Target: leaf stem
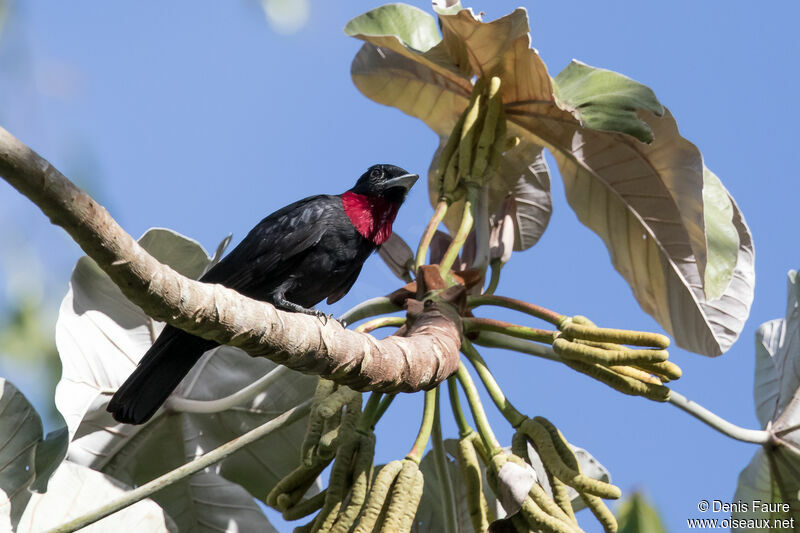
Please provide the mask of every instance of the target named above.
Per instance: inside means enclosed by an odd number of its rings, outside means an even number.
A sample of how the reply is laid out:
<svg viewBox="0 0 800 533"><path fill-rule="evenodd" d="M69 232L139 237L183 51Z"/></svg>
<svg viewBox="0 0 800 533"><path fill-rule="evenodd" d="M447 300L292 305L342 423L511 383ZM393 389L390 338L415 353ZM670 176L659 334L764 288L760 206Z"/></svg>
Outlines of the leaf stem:
<svg viewBox="0 0 800 533"><path fill-rule="evenodd" d="M369 333L379 328L395 326L398 327L406 323L406 317L396 316L385 316L383 317L379 317L362 324L354 329L358 332Z"/></svg>
<svg viewBox="0 0 800 533"><path fill-rule="evenodd" d="M113 513L129 506L221 460L242 448L275 431L292 424L308 414L313 401L309 399L267 422L199 457L139 487L125 493L114 499L97 509L49 531L48 533L70 533L95 522Z"/></svg>
<svg viewBox="0 0 800 533"><path fill-rule="evenodd" d="M493 295L499 283L500 275L503 265L499 260L493 260L490 264L491 275L489 285L484 291L483 295Z"/></svg>
<svg viewBox="0 0 800 533"><path fill-rule="evenodd" d="M242 404L254 398L261 392L282 379L292 371L283 365L278 365L269 372L244 388L228 396L212 400L196 400L172 395L165 404L166 408L173 411L189 413L218 413Z"/></svg>
<svg viewBox="0 0 800 533"><path fill-rule="evenodd" d="M551 346L539 344L502 334L491 332L481 332L477 339L472 340L474 343L486 347L503 348L518 352L536 356L555 361L563 362L561 358L554 352Z"/></svg>
<svg viewBox="0 0 800 533"><path fill-rule="evenodd" d="M439 395L437 394L435 405L434 422L432 430L433 454L436 474L439 479L443 489L440 495L442 510L444 517L445 533L456 533L457 529L456 505L452 481L449 471L442 434L439 400Z"/></svg>
<svg viewBox="0 0 800 533"><path fill-rule="evenodd" d="M457 379L454 375L448 378L448 390L451 407L455 420L459 429L459 436L462 438L470 434L472 430L467 421L462 409L457 387Z"/></svg>
<svg viewBox="0 0 800 533"><path fill-rule="evenodd" d="M402 310L393 304L388 297L382 296L366 300L358 304L344 313L339 320L348 324L352 324L361 320L369 317L393 312Z"/></svg>
<svg viewBox="0 0 800 533"><path fill-rule="evenodd" d="M472 209L477 193L477 189L470 186L467 190L467 195L464 206L461 223L453 239L447 249L440 264L440 273L444 276L448 273L463 247L470 232L473 226L474 221L472 213Z"/></svg>
<svg viewBox="0 0 800 533"><path fill-rule="evenodd" d="M467 397L478 432L484 443L490 456L502 447L493 432L487 418L474 383L464 364L460 360L458 369L456 376Z"/></svg>
<svg viewBox="0 0 800 533"><path fill-rule="evenodd" d="M516 428L528 418L517 410L506 398L501 388L492 375L483 359L479 353L467 339L463 337L462 341L461 350L474 367L485 387L489 395L497 407L512 426Z"/></svg>
<svg viewBox="0 0 800 533"><path fill-rule="evenodd" d="M736 440L763 445L769 443L771 439L771 435L769 431L763 430L755 430L740 427L724 419L697 403L676 392L675 390L671 390L668 402L691 415L719 432Z"/></svg>
<svg viewBox="0 0 800 533"><path fill-rule="evenodd" d="M387 393L382 399L375 413L373 421L371 427L374 428L377 423L381 418L397 395L392 393Z"/></svg>
<svg viewBox="0 0 800 533"><path fill-rule="evenodd" d="M412 448L406 456L406 459L412 460L419 464L422 458L424 450L429 440L434 422L435 408L437 401L438 386L425 392L425 400L422 420L416 440Z"/></svg>
<svg viewBox="0 0 800 533"><path fill-rule="evenodd" d="M373 420L380 405L381 396L384 394L380 392L373 391L370 395L361 416L358 426L358 428L364 432L366 432L374 426Z"/></svg>
<svg viewBox="0 0 800 533"><path fill-rule="evenodd" d="M427 253L436 230L446 214L447 210L449 206L447 201L442 198L438 203L421 239L417 250L415 262L415 273L425 262Z"/></svg>
<svg viewBox="0 0 800 533"><path fill-rule="evenodd" d="M500 333L510 336L550 344L555 340L557 332L527 327L493 319L481 318L463 318L462 321L465 331L484 331Z"/></svg>
<svg viewBox="0 0 800 533"><path fill-rule="evenodd" d="M545 308L531 303L503 296L499 296L491 294L484 294L482 295L468 296L467 305L469 308L473 308L484 305L489 305L507 308L533 316L557 326L563 321L564 316L551 310Z"/></svg>

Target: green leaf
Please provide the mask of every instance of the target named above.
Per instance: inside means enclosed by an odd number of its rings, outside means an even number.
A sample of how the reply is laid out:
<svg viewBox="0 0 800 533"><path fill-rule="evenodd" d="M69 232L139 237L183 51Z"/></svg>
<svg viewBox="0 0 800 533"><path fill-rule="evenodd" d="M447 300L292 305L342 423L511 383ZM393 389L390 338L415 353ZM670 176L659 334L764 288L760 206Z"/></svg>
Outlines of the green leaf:
<svg viewBox="0 0 800 533"><path fill-rule="evenodd" d="M554 80L556 93L562 103L576 112L584 127L628 134L648 144L653 141L653 132L648 123L638 117L637 112L641 110L660 116L664 114L664 109L651 89L621 74L608 70L592 67L574 59Z"/></svg>
<svg viewBox="0 0 800 533"><path fill-rule="evenodd" d="M618 526L618 533L666 533L666 529L662 523L657 511L651 504L649 504L641 493L635 492L619 505L617 512Z"/></svg>
<svg viewBox="0 0 800 533"><path fill-rule="evenodd" d="M344 31L347 35L369 40L368 37L389 36L395 36L405 45L421 52L425 52L438 44L441 39L436 22L431 15L420 9L410 5L399 3L385 5L374 9L352 19L346 24Z"/></svg>
<svg viewBox="0 0 800 533"><path fill-rule="evenodd" d="M46 493L33 495L26 508L15 531L19 533L30 533L48 531L95 510L124 494L130 488L108 476L80 465L67 461L61 463L51 479L50 486ZM170 517L152 499L144 499L116 512L80 531L112 531L116 533L178 533L178 529Z"/></svg>
<svg viewBox="0 0 800 533"><path fill-rule="evenodd" d="M738 259L738 253L740 244L739 235L733 221L734 211L731 199L727 191L717 176L707 168L704 168L704 182L703 195L706 235L708 251L708 262L706 267L704 284L705 296L707 300L714 300L722 297L731 282Z"/></svg>
<svg viewBox="0 0 800 533"><path fill-rule="evenodd" d="M0 531L14 531L31 495L28 489L34 481L36 473L35 464L36 446L41 441L43 431L40 417L24 395L13 384L0 377L0 443Z"/></svg>
<svg viewBox="0 0 800 533"><path fill-rule="evenodd" d="M65 426L49 433L46 438L37 445L35 457L35 467L36 477L31 487L32 491L40 493L46 492L50 478L65 458L67 453L69 442L69 433L67 427Z"/></svg>

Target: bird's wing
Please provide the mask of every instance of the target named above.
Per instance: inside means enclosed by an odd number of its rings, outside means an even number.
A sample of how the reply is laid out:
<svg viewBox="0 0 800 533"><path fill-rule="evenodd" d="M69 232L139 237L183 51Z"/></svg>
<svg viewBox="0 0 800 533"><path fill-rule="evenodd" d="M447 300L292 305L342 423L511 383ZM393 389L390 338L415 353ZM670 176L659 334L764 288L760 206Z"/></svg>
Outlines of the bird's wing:
<svg viewBox="0 0 800 533"><path fill-rule="evenodd" d="M251 297L258 298L261 292L284 279L316 244L322 239L328 226L319 220L337 197L320 195L307 198L289 205L268 216L255 226L240 244L202 277L201 282L218 283Z"/></svg>
<svg viewBox="0 0 800 533"><path fill-rule="evenodd" d="M345 281L328 295L327 300L327 304L333 304L339 300L348 293L358 277L363 264L358 267L359 268L353 270Z"/></svg>

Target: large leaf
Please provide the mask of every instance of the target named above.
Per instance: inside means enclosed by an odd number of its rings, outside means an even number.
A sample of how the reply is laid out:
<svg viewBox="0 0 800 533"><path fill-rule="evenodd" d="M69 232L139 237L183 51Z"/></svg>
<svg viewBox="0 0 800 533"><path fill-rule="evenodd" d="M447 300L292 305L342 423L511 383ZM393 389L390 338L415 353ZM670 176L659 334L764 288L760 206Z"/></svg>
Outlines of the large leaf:
<svg viewBox="0 0 800 533"><path fill-rule="evenodd" d="M70 289L62 304L55 334L64 372L56 394L56 405L66 418L72 440L69 450L69 459L109 474L128 485L140 485L228 441L290 409L313 394L316 379L282 368L282 377L254 397L233 408L214 414L197 414L161 409L149 423L139 427L116 423L104 409L113 393L131 372L162 328L126 299L112 281L88 258L80 259L73 273ZM304 435L303 423L297 423L262 439L210 469L158 493L154 499L169 512L181 530L212 528L231 522L241 530L264 529L253 513L260 514L252 498L264 499L275 482L299 462L298 448ZM276 365L265 358L254 358L233 347L220 347L205 354L167 402L176 405L179 399L207 401L228 396L276 369ZM199 276L213 261L197 243L168 230L151 230L139 241L161 261L190 276ZM219 486L222 494L218 503L209 503L206 487Z"/></svg>
<svg viewBox="0 0 800 533"><path fill-rule="evenodd" d="M788 295L785 319L772 320L761 325L756 333L756 370L754 392L757 416L763 427L772 434L772 442L757 452L750 463L740 474L735 498L750 502L755 501L796 503L800 490L800 290L796 271L790 271L788 278ZM791 518L800 523L800 509L795 505L789 513L773 513L751 508L735 513L738 518Z"/></svg>
<svg viewBox="0 0 800 533"><path fill-rule="evenodd" d="M647 502L642 494L638 492L635 492L619 505L616 514L618 521L618 533L665 533L666 531L662 523L657 511L652 505Z"/></svg>
<svg viewBox="0 0 800 533"><path fill-rule="evenodd" d="M18 524L17 533L34 533L49 530L96 509L127 491L128 487L108 476L89 468L66 461L60 465L53 476L47 493L33 495ZM179 531L176 525L160 507L149 498L138 502L80 530L87 533L93 532L138 533L145 532L162 533Z"/></svg>
<svg viewBox="0 0 800 533"><path fill-rule="evenodd" d="M428 55L409 53L397 37L394 48L370 38L353 62L353 81L366 96L420 118L445 139L467 102L470 86L463 83L472 74L501 76L504 105L510 133L522 137L523 145L507 153L505 159L519 158L518 164L500 170L495 180L505 191L521 174L515 170L535 161L542 146L553 152L561 170L570 204L582 221L605 240L615 267L631 286L639 303L685 348L708 356L725 352L740 334L752 301L754 275L752 240L741 213L717 178L706 169L698 149L679 134L676 123L649 88L619 74L574 62L553 81L536 50L531 48L526 11L520 8L496 21L485 23L470 10L440 9L439 14L444 39L427 53L437 52L434 68ZM536 229L545 228L549 214L549 184L540 180L537 197L548 199L547 206L529 213ZM457 204L445 221L452 230L459 212ZM527 246L524 233L537 234L520 226L521 248ZM457 64L460 77L444 65ZM443 49L450 59L440 57Z"/></svg>

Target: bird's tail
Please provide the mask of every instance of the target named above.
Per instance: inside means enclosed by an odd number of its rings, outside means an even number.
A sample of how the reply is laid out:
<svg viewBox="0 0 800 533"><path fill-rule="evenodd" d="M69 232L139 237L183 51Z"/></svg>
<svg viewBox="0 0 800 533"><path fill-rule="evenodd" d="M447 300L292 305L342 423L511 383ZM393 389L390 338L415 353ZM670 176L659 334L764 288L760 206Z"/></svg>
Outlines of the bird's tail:
<svg viewBox="0 0 800 533"><path fill-rule="evenodd" d="M143 357L137 367L110 400L107 409L119 423L141 424L149 420L200 358L204 352L218 345L214 342L197 337L167 325L153 345Z"/></svg>

